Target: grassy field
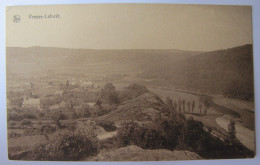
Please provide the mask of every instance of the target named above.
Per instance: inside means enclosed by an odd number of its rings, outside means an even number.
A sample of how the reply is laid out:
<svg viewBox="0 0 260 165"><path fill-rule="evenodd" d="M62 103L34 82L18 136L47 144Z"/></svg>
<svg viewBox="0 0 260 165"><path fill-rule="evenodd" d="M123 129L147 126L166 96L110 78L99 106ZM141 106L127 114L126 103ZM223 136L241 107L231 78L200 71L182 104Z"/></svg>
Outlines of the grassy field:
<svg viewBox="0 0 260 165"><path fill-rule="evenodd" d="M46 144L48 142L45 136L43 135L36 135L32 136L24 136L16 138L9 138L8 141L8 147L9 159L14 159L12 158L18 157L24 153L30 151L35 147L41 144Z"/></svg>

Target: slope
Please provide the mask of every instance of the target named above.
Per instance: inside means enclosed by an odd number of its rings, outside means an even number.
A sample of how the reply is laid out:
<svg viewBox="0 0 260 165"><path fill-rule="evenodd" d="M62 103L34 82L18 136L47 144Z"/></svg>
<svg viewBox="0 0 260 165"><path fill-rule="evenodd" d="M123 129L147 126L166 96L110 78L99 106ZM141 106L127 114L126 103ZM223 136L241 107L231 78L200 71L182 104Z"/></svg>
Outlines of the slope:
<svg viewBox="0 0 260 165"><path fill-rule="evenodd" d="M189 57L172 64L156 65L151 69L147 70L142 76L157 79L162 81L164 80L170 82L178 88L189 90L199 90L203 92L216 93L224 94L230 97L235 98L247 100L253 100L254 95L253 80L253 62L252 45L246 45L224 50L220 50L209 52L204 53L194 56Z"/></svg>

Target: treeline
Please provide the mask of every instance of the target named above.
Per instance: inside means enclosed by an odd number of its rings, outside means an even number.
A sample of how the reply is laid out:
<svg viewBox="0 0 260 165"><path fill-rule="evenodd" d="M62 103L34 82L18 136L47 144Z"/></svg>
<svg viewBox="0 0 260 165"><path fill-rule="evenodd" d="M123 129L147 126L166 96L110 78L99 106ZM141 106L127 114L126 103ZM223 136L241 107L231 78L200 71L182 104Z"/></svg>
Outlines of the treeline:
<svg viewBox="0 0 260 165"><path fill-rule="evenodd" d="M224 90L224 95L231 98L246 100L250 101L254 101L254 91L253 78L251 81L247 80L239 80L230 82L227 86L225 92Z"/></svg>

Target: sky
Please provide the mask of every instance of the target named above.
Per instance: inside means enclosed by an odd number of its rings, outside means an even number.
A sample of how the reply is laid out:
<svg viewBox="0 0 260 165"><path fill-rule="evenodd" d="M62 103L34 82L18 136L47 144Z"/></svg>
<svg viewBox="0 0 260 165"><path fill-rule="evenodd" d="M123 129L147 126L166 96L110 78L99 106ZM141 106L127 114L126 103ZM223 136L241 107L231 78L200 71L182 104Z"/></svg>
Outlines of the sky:
<svg viewBox="0 0 260 165"><path fill-rule="evenodd" d="M249 6L228 6L206 5L185 5L163 4L87 4L85 5L63 5L10 7L6 8L6 45L9 47L29 47L33 46L50 47L78 48L89 49L176 49L198 51L209 51L229 48L246 44L252 44L252 8ZM54 15L59 14L60 18L36 19L30 19L30 15L33 16L46 15L50 14ZM12 17L19 15L20 21L15 23Z"/></svg>

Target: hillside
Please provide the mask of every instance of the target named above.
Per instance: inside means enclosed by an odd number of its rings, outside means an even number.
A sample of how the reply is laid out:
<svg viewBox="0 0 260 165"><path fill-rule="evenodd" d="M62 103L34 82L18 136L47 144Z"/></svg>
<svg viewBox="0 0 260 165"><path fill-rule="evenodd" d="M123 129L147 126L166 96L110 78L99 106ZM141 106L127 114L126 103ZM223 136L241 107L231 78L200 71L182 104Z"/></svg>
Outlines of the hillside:
<svg viewBox="0 0 260 165"><path fill-rule="evenodd" d="M29 79L34 76L47 75L51 76L51 79L54 76L61 78L74 78L78 79L83 77L87 79L91 78L100 80L101 79L107 78L106 80L110 81L141 72L147 68L152 68L159 60L163 63L170 61L177 61L194 55L201 52L184 51L171 49L169 50L143 50L139 49L119 50L106 50L84 49L53 48L49 47L30 47L28 48L6 47L6 59L7 81L12 79L12 82L16 82Z"/></svg>
<svg viewBox="0 0 260 165"><path fill-rule="evenodd" d="M105 50L91 49L75 49L63 48L41 47L31 47L27 48L11 47L7 47L6 50L7 58L7 62L10 63L18 62L21 63L35 63L40 62L44 64L55 64L72 65L74 64L81 65L97 63L102 63L102 62L118 64L123 62L124 63L128 63L128 62L132 63L147 64L145 65L157 63L158 59L167 61L165 60L175 61L177 57L181 59L183 58L192 56L201 53L196 51L186 51L174 49L168 49L164 50L156 49L128 49L124 50L118 49Z"/></svg>
<svg viewBox="0 0 260 165"><path fill-rule="evenodd" d="M220 50L209 52L203 52L176 50L175 49L163 50L152 49L148 50L137 49L123 50L106 50L76 49L37 47L25 48L17 48L13 47L7 48L7 75L13 74L17 76L27 76L31 73L44 72L49 71L67 76L77 76L79 77L92 75L98 77L117 75L118 77L129 76L128 78L134 81L137 77L138 80L151 79L150 85L173 86L181 89L224 94L232 98L236 98L246 100L253 100L254 96L253 79L253 54L252 45L246 45L224 50ZM130 77L135 73L136 77Z"/></svg>
<svg viewBox="0 0 260 165"><path fill-rule="evenodd" d="M159 50L155 49L147 50L138 49L120 50L106 50L84 49L53 48L49 47L35 47L25 48L11 47L7 47L6 50L7 71L19 71L18 66L27 66L23 70L28 72L35 69L53 69L49 66L59 69L70 69L74 70L85 69L92 66L99 70L102 69L104 70L116 67L116 69L123 69L123 71L125 67L137 68L142 69L146 68L150 68L159 61L163 62L180 60L184 58L192 56L201 52L184 51L172 49L166 50ZM65 65L68 68L64 68Z"/></svg>
<svg viewBox="0 0 260 165"><path fill-rule="evenodd" d="M168 82L178 88L192 90L199 90L203 92L219 93L224 94L230 97L235 98L246 100L253 100L254 95L253 78L253 54L252 45L245 45L225 50L221 50L203 53L198 55L189 57L172 64L168 63L155 65L153 68L149 69L142 75L143 77L156 79L159 81L156 83Z"/></svg>
<svg viewBox="0 0 260 165"><path fill-rule="evenodd" d="M124 122L128 120L133 120L145 122L150 122L155 119L159 115L160 111L165 104L163 102L158 96L152 93L148 92L138 96L138 97L125 102L121 105L117 107L117 109L105 115L100 117L100 119L105 120L109 120L117 123L120 122Z"/></svg>

